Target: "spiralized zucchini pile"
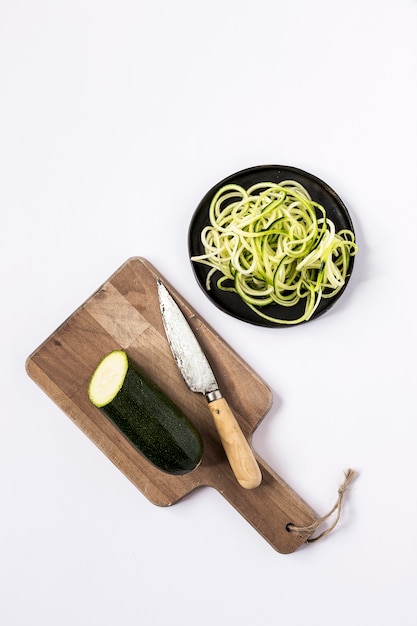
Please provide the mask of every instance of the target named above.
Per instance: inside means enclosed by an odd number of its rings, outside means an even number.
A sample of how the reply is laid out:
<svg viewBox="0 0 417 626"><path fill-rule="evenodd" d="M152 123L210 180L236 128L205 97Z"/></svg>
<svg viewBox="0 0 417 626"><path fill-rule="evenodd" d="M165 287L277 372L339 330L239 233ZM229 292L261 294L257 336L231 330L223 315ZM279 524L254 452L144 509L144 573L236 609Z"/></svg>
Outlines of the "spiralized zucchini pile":
<svg viewBox="0 0 417 626"><path fill-rule="evenodd" d="M324 207L313 201L305 188L294 180L288 180L277 184L270 182L260 182L247 189L235 184L226 184L213 197L209 211L210 224L202 230L201 237L204 254L191 257L192 261L210 266L206 281L206 287L209 291L215 272L221 272L216 284L220 290L236 292L250 308L263 318L278 324L296 324L310 319L322 299L334 297L345 283L351 258L357 251L354 233L347 228L336 232L334 223L327 217ZM291 308L301 301L305 302L304 313L295 320L279 319L266 313L263 307L273 304Z"/></svg>

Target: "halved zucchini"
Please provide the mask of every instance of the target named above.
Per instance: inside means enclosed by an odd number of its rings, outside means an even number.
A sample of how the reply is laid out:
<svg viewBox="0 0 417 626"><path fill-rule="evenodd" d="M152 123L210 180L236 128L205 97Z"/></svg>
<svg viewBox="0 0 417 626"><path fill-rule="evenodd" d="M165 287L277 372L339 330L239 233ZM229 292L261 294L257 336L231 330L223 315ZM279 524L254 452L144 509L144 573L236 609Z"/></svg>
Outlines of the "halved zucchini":
<svg viewBox="0 0 417 626"><path fill-rule="evenodd" d="M92 376L88 390L89 399L123 434L144 457L159 469L170 474L181 475L193 470L201 463L203 448L201 436L191 421L163 391L130 360L125 351L117 350L105 356L99 364Z"/></svg>

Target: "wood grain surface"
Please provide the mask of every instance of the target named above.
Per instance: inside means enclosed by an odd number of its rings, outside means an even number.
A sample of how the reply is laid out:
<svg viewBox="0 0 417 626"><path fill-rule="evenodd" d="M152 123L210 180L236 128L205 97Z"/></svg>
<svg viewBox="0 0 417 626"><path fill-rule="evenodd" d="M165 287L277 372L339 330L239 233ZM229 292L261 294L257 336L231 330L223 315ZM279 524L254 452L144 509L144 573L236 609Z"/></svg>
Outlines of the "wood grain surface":
<svg viewBox="0 0 417 626"><path fill-rule="evenodd" d="M244 433L250 442L252 434L271 406L272 396L268 387L256 374L181 297L147 260L133 256L120 268L46 340L26 360L27 373L149 500L158 506L169 506L199 487L210 486L218 490L275 549L283 554L292 552L305 542L306 537L287 530L287 525L305 526L318 519L313 510L256 454L262 473L261 486L249 491L242 488L233 475L220 442L204 397L188 390L176 366L167 342L159 309L156 279L161 278L185 314L212 366L222 392L227 399ZM192 420L200 431L204 444L203 462L196 470L183 476L170 476L153 467L108 420L88 400L87 389L90 376L101 359L112 349L123 349Z"/></svg>

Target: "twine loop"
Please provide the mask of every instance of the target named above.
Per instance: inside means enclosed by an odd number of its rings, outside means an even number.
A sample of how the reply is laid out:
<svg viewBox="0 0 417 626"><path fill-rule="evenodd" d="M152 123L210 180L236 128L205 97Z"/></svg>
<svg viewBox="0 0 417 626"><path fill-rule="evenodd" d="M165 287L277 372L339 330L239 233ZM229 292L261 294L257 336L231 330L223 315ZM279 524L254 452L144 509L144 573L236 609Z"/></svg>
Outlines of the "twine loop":
<svg viewBox="0 0 417 626"><path fill-rule="evenodd" d="M342 511L343 500L348 487L356 475L356 472L352 469L345 470L345 479L338 490L338 497L332 509L325 515L317 519L309 525L305 526L297 526L291 523L287 525L288 531L303 534L307 536L306 543L312 543L317 541L330 533L337 525L340 519ZM312 537L311 535L326 521L330 518L335 513L335 518L330 526L324 530L319 535Z"/></svg>

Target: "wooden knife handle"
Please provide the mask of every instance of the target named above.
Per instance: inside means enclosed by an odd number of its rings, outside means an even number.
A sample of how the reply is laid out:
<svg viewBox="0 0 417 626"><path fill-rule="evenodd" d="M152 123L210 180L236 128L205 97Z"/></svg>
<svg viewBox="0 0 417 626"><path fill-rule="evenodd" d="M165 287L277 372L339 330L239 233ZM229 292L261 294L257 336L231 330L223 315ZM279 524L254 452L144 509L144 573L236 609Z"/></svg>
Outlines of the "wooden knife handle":
<svg viewBox="0 0 417 626"><path fill-rule="evenodd" d="M262 479L262 475L258 464L253 452L227 402L223 397L209 402L209 407L217 430L221 440L230 465L235 476L241 486L246 489L252 489L259 486Z"/></svg>

